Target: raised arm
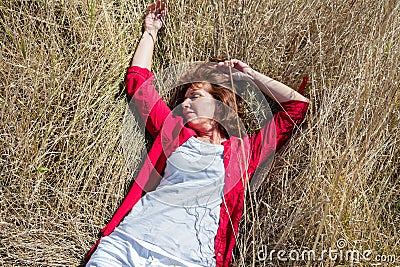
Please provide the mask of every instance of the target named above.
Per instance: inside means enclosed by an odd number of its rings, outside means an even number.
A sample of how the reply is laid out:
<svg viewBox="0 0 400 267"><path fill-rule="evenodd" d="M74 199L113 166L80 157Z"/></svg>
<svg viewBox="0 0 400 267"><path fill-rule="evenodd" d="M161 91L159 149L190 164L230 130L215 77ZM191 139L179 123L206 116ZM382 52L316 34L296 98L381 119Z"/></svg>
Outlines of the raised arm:
<svg viewBox="0 0 400 267"><path fill-rule="evenodd" d="M158 32L162 27L166 11L164 2L158 1L147 7L143 34L132 59L131 66L137 66L151 70L152 59L154 47L157 37Z"/></svg>
<svg viewBox="0 0 400 267"><path fill-rule="evenodd" d="M303 122L308 108L309 103L308 99L289 87L254 70L246 64L238 60L235 59L219 63L220 66L231 67L249 76L257 85L263 93L280 103L282 110L274 114L273 119L267 122L257 133L250 136L251 155L249 165L249 172L250 176L256 172L259 168L260 164L266 163L274 152L280 149L290 138L295 128Z"/></svg>
<svg viewBox="0 0 400 267"><path fill-rule="evenodd" d="M232 67L246 74L253 80L263 93L267 95L272 99L280 103L287 102L287 101L296 100L306 102L310 102L307 98L303 96L296 91L286 85L271 78L253 69L245 63L242 62L236 59L232 59L232 60L219 63L219 65L223 65Z"/></svg>
<svg viewBox="0 0 400 267"><path fill-rule="evenodd" d="M158 30L162 27L165 14L165 3L159 1L147 7L144 25L144 32L135 52L131 63L131 67L128 69L125 81L127 92L132 98L132 103L134 103L138 112L141 116L150 134L155 137L159 133L166 118L170 113L171 111L155 89L152 82L154 77L151 68L154 46L154 42L156 41Z"/></svg>

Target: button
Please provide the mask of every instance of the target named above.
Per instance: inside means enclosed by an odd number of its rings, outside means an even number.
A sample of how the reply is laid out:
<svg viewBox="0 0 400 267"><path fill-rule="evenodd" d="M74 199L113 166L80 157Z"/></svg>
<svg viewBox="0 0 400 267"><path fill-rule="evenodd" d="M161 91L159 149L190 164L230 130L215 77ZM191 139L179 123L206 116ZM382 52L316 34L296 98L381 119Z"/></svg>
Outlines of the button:
<svg viewBox="0 0 400 267"><path fill-rule="evenodd" d="M218 257L221 257L221 253L219 251L217 254Z"/></svg>

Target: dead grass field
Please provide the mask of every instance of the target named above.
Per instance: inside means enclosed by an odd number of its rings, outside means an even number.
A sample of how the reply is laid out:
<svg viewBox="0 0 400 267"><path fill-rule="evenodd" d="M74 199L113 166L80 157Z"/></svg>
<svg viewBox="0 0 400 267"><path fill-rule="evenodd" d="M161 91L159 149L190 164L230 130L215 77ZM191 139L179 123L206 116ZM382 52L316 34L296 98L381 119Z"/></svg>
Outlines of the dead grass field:
<svg viewBox="0 0 400 267"><path fill-rule="evenodd" d="M277 155L275 164L257 193L248 194L233 266L266 266L272 261L259 259L257 254L263 246L272 249L321 251L336 248L339 238L347 241L346 249L373 250L373 255L400 255L400 187L399 183L400 141L399 57L400 45L400 3L396 1L283 0L190 1L168 1L168 14L165 27L158 41L154 61L154 71L160 70L174 63L207 59L213 55L242 59L256 69L295 88L300 84L303 74L311 78L304 94L311 100L307 122L286 148ZM126 104L123 88L124 74L141 34L142 15L147 2L142 1L70 0L34 0L30 1L0 0L0 94L1 112L0 153L0 264L4 266L77 266L121 201L132 178L125 160L121 144L121 132ZM274 265L312 266L351 265L351 261L332 261L327 257L320 261L278 261L274 256ZM136 136L137 156L131 164L138 164L139 154L144 147L143 136ZM373 262L363 262L357 265L370 266Z"/></svg>

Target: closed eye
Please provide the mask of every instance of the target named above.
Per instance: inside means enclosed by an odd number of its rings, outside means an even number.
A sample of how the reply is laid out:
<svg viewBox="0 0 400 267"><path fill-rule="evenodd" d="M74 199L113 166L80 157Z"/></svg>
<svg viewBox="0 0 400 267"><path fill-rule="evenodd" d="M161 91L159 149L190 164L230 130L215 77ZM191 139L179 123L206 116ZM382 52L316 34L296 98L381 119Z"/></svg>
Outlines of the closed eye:
<svg viewBox="0 0 400 267"><path fill-rule="evenodd" d="M200 95L191 95L189 98L192 100L197 99L201 97Z"/></svg>

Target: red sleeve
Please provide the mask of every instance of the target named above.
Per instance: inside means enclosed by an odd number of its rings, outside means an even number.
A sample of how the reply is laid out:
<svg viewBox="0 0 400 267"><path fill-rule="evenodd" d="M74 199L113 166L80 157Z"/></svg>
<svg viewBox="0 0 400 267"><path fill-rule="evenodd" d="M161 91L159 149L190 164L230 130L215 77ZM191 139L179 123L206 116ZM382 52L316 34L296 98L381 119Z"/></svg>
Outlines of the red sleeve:
<svg viewBox="0 0 400 267"><path fill-rule="evenodd" d="M259 132L250 137L251 151L251 155L249 169L251 173L255 172L259 164L265 162L274 152L279 150L290 138L296 126L299 126L303 121L305 117L309 104L310 103L306 102L295 100L291 100L291 101L280 103L282 107L281 111L274 115L272 120L262 127Z"/></svg>
<svg viewBox="0 0 400 267"><path fill-rule="evenodd" d="M298 127L304 120L306 113L308 109L309 104L310 103L296 100L285 102L281 104L283 110L274 115L274 120L276 131L276 152L288 141L292 134L296 126Z"/></svg>
<svg viewBox="0 0 400 267"><path fill-rule="evenodd" d="M145 124L147 129L154 138L157 135L161 128L165 119L171 111L164 101L162 99L153 85L154 75L150 70L136 66L128 67L125 83L126 82L127 93L132 97L130 104L134 103Z"/></svg>

